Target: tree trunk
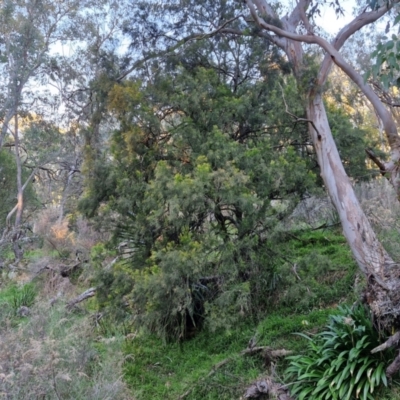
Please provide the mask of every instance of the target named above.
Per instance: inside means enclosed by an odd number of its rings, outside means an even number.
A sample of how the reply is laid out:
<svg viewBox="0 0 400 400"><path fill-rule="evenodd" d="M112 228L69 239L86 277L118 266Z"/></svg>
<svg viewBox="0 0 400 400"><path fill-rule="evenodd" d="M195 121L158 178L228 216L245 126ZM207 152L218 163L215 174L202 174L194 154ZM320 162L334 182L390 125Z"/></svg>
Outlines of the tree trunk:
<svg viewBox="0 0 400 400"><path fill-rule="evenodd" d="M363 211L343 166L331 132L322 98L320 94L310 97L307 107L308 119L314 123L310 125L310 131L316 151L321 172L326 188L339 215L345 236L358 265L365 275L368 283L366 298L369 305L381 324L388 329L398 325L397 319L400 314L400 280L397 265L388 254L376 236L366 216Z"/></svg>
<svg viewBox="0 0 400 400"><path fill-rule="evenodd" d="M22 183L22 167L21 162L19 141L18 122L18 116L16 113L14 117L15 122L14 131L15 155L16 162L17 168L17 205L14 228L14 233L12 237L14 254L17 262L22 259L23 255L21 248L19 244L19 240L21 236L21 230L22 216L24 204L23 188Z"/></svg>

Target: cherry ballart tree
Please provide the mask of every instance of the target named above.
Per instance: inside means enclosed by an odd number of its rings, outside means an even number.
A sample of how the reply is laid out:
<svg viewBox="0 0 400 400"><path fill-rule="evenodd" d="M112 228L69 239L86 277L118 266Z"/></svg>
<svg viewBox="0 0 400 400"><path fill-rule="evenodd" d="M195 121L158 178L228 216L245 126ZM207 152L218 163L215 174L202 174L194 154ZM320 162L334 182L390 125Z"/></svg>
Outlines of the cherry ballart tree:
<svg viewBox="0 0 400 400"><path fill-rule="evenodd" d="M400 0L365 0L364 6L356 17L339 31L333 40L327 40L316 26L313 17L325 7L333 6L338 14L342 12L340 0L297 0L286 14L279 12L285 8L275 1L262 0L192 1L173 0L161 4L157 1L138 1L131 29L132 46L142 50L142 65L155 58L161 63L163 55L174 53L179 56L180 48L193 41L206 39L212 36L256 36L265 38L266 42L272 43L285 53L297 82L298 89L303 99L307 117L297 119L308 124L310 135L314 145L325 186L338 212L345 236L356 260L367 281L365 299L379 324L388 332L399 331L387 342L374 351L380 351L397 343L400 338L400 267L384 249L362 209L341 161L329 124L323 100L323 91L333 64L341 69L359 88L371 104L382 123L390 150L390 157L388 162L378 160L371 152L370 157L377 165L381 173L389 180L400 198L400 139L394 119L378 96L354 67L349 64L340 52L346 41L363 28L394 12L399 5ZM387 375L392 376L400 367L400 356L388 367ZM139 66L140 62L133 64L122 77L132 72ZM324 54L321 59L315 58L315 47Z"/></svg>

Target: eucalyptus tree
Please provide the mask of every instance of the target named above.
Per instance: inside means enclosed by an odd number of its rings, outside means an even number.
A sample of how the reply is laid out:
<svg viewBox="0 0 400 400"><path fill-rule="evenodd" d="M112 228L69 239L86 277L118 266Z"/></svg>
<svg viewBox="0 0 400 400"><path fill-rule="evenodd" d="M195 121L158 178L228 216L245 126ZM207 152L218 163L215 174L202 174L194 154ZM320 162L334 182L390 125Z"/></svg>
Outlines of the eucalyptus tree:
<svg viewBox="0 0 400 400"><path fill-rule="evenodd" d="M78 125L88 123L82 116L89 113L91 104L86 101L91 97L89 88L91 79L95 77L96 66L101 64L101 57L105 47L117 39L112 37L117 28L121 29L122 19L115 16L125 3L111 0L69 0L63 1L33 0L1 1L0 10L0 49L1 53L0 66L1 75L0 84L0 111L1 123L0 148L5 145L12 146L16 164L17 198L16 204L8 214L2 240L4 242L10 235L15 243L20 234L19 230L24 204L24 191L35 175L40 176L39 171L49 171L48 176L54 176L57 171L66 176L61 203L61 218L72 179L79 172L82 158L83 141L78 139L84 135L79 133ZM22 163L26 163L31 171L24 182L22 176ZM60 145L67 136L71 139L68 146L62 146L55 151L54 145ZM73 99L81 99L72 107ZM71 132L65 135L60 139L61 132ZM15 215L15 219L11 230L11 220ZM28 148L35 143L36 149ZM67 149L71 150L70 154L66 154ZM47 136L47 143L42 140Z"/></svg>
<svg viewBox="0 0 400 400"><path fill-rule="evenodd" d="M265 38L285 54L290 64L306 109L307 118L297 118L298 122L307 122L325 186L338 212L346 238L360 268L367 278L368 286L365 298L381 324L390 331L399 329L400 301L400 281L397 264L385 250L375 234L356 197L351 183L344 169L332 134L323 100L323 91L333 64L337 66L357 85L368 100L381 120L390 150L389 161L377 161L380 172L389 180L400 196L400 140L394 119L373 89L355 69L342 57L341 50L346 41L364 27L375 22L397 8L399 0L365 1L361 10L350 23L346 24L332 40L328 40L318 33L314 20L315 15L324 7L333 6L338 13L342 12L339 0L329 1L300 0L286 8L277 2L265 0L226 1L212 2L207 1L197 2L175 0L166 3L152 2L138 2L135 11L135 24L131 31L134 45L142 51L144 60L150 60L158 50L160 57L171 52L178 55L188 43L212 36L218 38L228 35ZM311 56L317 47L324 55L318 62Z"/></svg>

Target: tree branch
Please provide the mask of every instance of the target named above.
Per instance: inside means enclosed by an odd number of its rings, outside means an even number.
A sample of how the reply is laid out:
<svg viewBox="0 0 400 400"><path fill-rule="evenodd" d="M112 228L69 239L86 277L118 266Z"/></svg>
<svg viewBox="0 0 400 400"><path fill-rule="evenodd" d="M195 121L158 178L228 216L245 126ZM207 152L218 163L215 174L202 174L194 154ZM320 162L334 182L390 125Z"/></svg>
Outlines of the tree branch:
<svg viewBox="0 0 400 400"><path fill-rule="evenodd" d="M260 18L257 13L254 5L252 1L250 0L245 0L247 5L248 5L250 12L251 15L254 20L254 21L258 26L263 27L261 23L265 21ZM286 49L287 40L282 36L281 38L272 36L271 35L270 40L279 47L284 50ZM276 19L276 15L273 11L269 12L265 11L261 13L269 16ZM268 4L264 7L260 5L261 10L268 10ZM255 4L257 4L261 3L257 0L253 0L257 3ZM272 30L270 31L275 33L277 33ZM266 4L264 0L263 2L265 4ZM265 29L268 30L270 29Z"/></svg>
<svg viewBox="0 0 400 400"><path fill-rule="evenodd" d="M69 302L66 306L67 309L70 310L77 304L95 295L96 289L97 288L93 287L84 292L80 295Z"/></svg>
<svg viewBox="0 0 400 400"><path fill-rule="evenodd" d="M369 158L379 167L381 175L383 175L384 176L387 172L385 165L379 159L374 153L371 149L365 149L365 151Z"/></svg>
<svg viewBox="0 0 400 400"><path fill-rule="evenodd" d="M288 25L297 28L298 25L301 20L304 24L308 32L308 34L313 34L313 31L305 12L308 8L311 2L310 0L299 0L296 6L293 10L290 16L287 20ZM285 21L285 19L282 20Z"/></svg>
<svg viewBox="0 0 400 400"><path fill-rule="evenodd" d="M359 15L352 21L340 30L336 37L332 42L333 47L338 50L342 47L348 38L363 27L378 20L382 16L391 8L394 4L400 2L397 0L388 7L386 5L381 7L377 10L369 12L364 12ZM332 65L332 60L328 53L324 59L320 69L317 81L319 85L324 84L326 80Z"/></svg>
<svg viewBox="0 0 400 400"><path fill-rule="evenodd" d="M371 349L371 354L375 354L375 353L383 351L387 349L398 345L400 340L400 330L393 335L385 342L372 350Z"/></svg>
<svg viewBox="0 0 400 400"><path fill-rule="evenodd" d="M216 29L208 33L194 34L188 36L180 40L173 46L169 47L165 50L159 53L152 53L134 63L130 68L119 76L116 80L119 82L136 69L148 61L154 58L166 56L168 54L181 47L185 44L191 41L196 40L200 40L211 37L215 35L221 31L228 25L234 21L244 16L241 14L226 21Z"/></svg>
<svg viewBox="0 0 400 400"><path fill-rule="evenodd" d="M376 94L369 85L365 84L363 78L346 62L342 56L334 46L324 39L318 36L312 35L302 35L293 33L266 22L265 20L259 17L251 0L246 0L252 16L260 27L277 35L283 38L290 39L297 42L302 42L310 44L317 44L326 51L332 62L339 66L358 86L371 103L382 121L392 152L392 157L395 161L400 159L400 139L397 132L397 128L390 114ZM345 37L352 35L352 30L349 28L343 31L341 37L343 41ZM387 163L386 170L391 170L395 168L395 162ZM363 26L371 21L367 20L357 21ZM380 14L374 16L376 20ZM396 0L396 3L400 1Z"/></svg>

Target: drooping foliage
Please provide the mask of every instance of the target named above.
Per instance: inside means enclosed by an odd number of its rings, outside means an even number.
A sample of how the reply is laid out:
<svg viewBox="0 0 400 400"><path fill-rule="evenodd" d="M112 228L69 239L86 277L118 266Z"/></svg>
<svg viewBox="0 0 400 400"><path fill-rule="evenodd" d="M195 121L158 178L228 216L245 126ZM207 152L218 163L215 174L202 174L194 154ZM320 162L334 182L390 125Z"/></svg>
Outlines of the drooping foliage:
<svg viewBox="0 0 400 400"><path fill-rule="evenodd" d="M395 86L399 87L400 83L399 72L399 65L400 55L399 51L400 47L400 43L398 33L398 25L400 21L400 17L398 14L392 22L392 30L390 21L388 22L385 30L387 35L380 38L375 50L371 55L375 62L372 68L367 72L366 77L367 79L371 74L374 78L379 80L385 90L388 90L391 86ZM390 30L392 31L390 35Z"/></svg>

